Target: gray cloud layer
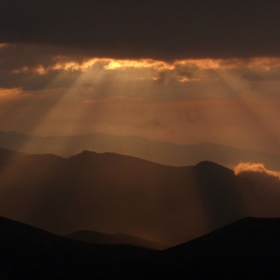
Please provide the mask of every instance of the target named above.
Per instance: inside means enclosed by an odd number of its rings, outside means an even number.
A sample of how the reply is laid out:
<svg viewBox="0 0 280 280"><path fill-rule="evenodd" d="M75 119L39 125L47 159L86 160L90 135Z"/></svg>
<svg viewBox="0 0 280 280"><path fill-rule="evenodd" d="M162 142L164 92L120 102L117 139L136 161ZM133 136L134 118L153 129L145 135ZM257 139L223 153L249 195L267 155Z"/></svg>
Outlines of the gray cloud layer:
<svg viewBox="0 0 280 280"><path fill-rule="evenodd" d="M189 2L189 1L88 1L34 1L30 0L22 1L10 0L12 1L0 1L0 34L1 42L22 43L34 43L50 45L58 45L76 48L81 48L81 54L88 53L94 56L129 58L149 57L168 60L193 57L241 57L264 56L278 56L280 52L279 18L280 8L278 1L206 1L202 0Z"/></svg>

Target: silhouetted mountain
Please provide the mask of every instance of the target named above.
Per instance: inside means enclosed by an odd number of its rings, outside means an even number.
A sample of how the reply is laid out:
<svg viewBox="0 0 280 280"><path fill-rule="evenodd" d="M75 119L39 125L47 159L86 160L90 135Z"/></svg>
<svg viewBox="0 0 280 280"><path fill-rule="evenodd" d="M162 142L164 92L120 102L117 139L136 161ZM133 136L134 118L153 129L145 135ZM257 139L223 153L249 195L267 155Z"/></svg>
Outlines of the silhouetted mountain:
<svg viewBox="0 0 280 280"><path fill-rule="evenodd" d="M239 149L227 146L210 143L201 143L193 145L178 145L170 143L150 140L141 137L131 136L116 136L99 133L93 133L85 135L71 136L58 136L46 137L32 136L10 132L0 132L0 147L15 150L32 154L43 154L50 153L65 157L69 157L77 154L85 150L100 152L111 152L126 155L128 155L158 163L173 166L184 166L193 165L206 160L218 163L227 167L232 168L241 162L260 162L265 164L267 168L274 170L280 170L280 156L258 151Z"/></svg>
<svg viewBox="0 0 280 280"><path fill-rule="evenodd" d="M67 238L74 240L91 243L96 244L124 244L153 249L160 250L166 248L166 244L162 244L155 242L154 242L133 236L121 233L113 234L109 234L93 231L85 230L80 231L74 232L65 236Z"/></svg>
<svg viewBox="0 0 280 280"><path fill-rule="evenodd" d="M280 225L280 219L268 219L246 218L197 239L163 251L157 251L126 245L97 245L69 240L11 220L0 218L0 264L0 279L279 279L280 275L279 261L280 257L280 241L279 237Z"/></svg>
<svg viewBox="0 0 280 280"><path fill-rule="evenodd" d="M214 228L222 227L230 221L234 221L238 217L242 217L246 211L246 207L243 203L242 199L243 195L240 188L240 181L233 173L233 171L217 164L205 161L196 165L195 171L197 185L197 189L203 203L206 215L209 215L209 220L213 225Z"/></svg>
<svg viewBox="0 0 280 280"><path fill-rule="evenodd" d="M173 167L161 165L132 157L108 153L100 154L86 151L80 154L66 159L52 155L26 155L14 156L12 161L0 156L0 215L20 221L57 234L63 235L80 230L91 230L112 234L119 232L166 244L166 247L184 242L196 238L241 218L247 216L280 216L280 206L270 209L270 204L261 203L268 193L278 201L280 196L278 189L275 194L266 188L259 196L259 190L249 181L234 175L233 171L214 163L208 162L202 162L196 166L182 167Z"/></svg>
<svg viewBox="0 0 280 280"><path fill-rule="evenodd" d="M136 259L146 255L153 254L154 250L134 246L124 245L95 245L87 243L70 240L18 222L3 218L0 218L0 275L1 279L97 279L108 279L117 272L119 268L129 260L134 258Z"/></svg>

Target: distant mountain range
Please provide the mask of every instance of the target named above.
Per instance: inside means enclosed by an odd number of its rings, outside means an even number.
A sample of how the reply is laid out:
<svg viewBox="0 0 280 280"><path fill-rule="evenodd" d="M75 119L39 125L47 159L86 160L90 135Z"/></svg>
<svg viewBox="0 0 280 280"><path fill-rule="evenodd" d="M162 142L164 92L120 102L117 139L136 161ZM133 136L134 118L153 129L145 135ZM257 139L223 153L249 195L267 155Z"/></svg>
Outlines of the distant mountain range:
<svg viewBox="0 0 280 280"><path fill-rule="evenodd" d="M280 241L279 237L280 225L280 219L268 219L246 218L197 239L163 251L158 251L127 245L98 245L74 241L4 218L0 218L0 264L0 279L142 279L279 279L280 275L279 261L280 257Z"/></svg>
<svg viewBox="0 0 280 280"><path fill-rule="evenodd" d="M150 140L144 138L133 136L116 136L99 133L93 133L85 135L71 136L61 136L45 137L26 135L13 132L2 132L0 134L0 147L32 154L45 154L49 153L58 155L64 157L69 157L80 153L84 150L99 152L109 152L133 156L139 158L166 165L175 166L183 166L194 165L204 160L215 162L229 168L232 168L241 162L256 162L264 163L267 168L274 170L280 170L280 156L268 153L250 150L239 149L227 146L206 142L193 145L178 145L170 143Z"/></svg>
<svg viewBox="0 0 280 280"><path fill-rule="evenodd" d="M218 164L207 161L201 162L195 166L181 167L166 166L133 157L109 153L102 154L85 151L68 159L53 155L29 155L0 148L0 215L9 218L29 224L56 234L63 235L82 230L89 230L113 234L118 232L165 244L165 248L182 243L206 234L225 225L247 216L270 217L280 217L280 193L278 189L265 188L262 190L250 180L235 175L233 171Z"/></svg>

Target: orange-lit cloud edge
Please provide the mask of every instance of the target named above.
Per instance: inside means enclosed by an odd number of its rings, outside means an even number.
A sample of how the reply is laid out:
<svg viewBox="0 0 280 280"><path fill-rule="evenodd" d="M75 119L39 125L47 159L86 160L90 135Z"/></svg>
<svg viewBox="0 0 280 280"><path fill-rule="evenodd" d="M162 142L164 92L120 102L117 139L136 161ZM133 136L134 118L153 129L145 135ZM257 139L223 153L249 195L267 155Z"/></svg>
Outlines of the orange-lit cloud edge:
<svg viewBox="0 0 280 280"><path fill-rule="evenodd" d="M40 108L45 108L44 114L40 118L36 117L39 123L27 129L35 134L51 135L54 127L62 122L63 134L68 135L85 133L82 131L99 131L114 134L135 135L184 144L188 135L197 135L192 140L188 139L190 143L201 141L211 134L214 138L209 140L218 142L221 132L226 129L228 135L234 139L244 133L250 138L258 139L260 132L256 133L255 130L262 131L262 135L269 135L274 142L278 141L279 134L270 119L279 119L278 103L274 99L278 98L278 90L274 83L280 81L280 57L259 57L243 59L239 58L225 59L194 59L176 60L172 62L145 58L141 59L122 59L74 56L76 54L55 55L51 52L46 51L47 63L41 62L41 50L37 53L35 65L28 66L28 60L18 60L13 70L7 70L11 76L23 73L23 77L36 79L55 71L55 74L47 82L53 86L32 90L26 90L17 85L13 88L0 88L0 101L4 109L5 102L10 102L12 107L13 100L18 101L26 98L28 102L19 102L15 108L22 113L21 121L27 114L33 121ZM259 81L264 86L257 85L257 89L252 88L253 80L243 78L242 75L248 70L265 78ZM64 82L64 76L75 72L74 80L70 74L71 85L59 88L57 81ZM104 95L95 95L94 90L95 85L100 86ZM3 125L4 129L19 129L14 122L12 126ZM6 120L11 122L10 111L6 110ZM82 90L87 83L92 83L94 87ZM2 44L0 48L8 48L14 46L7 44ZM141 81L143 88L139 90L137 81ZM267 94L267 89L273 91L272 95ZM23 56L28 53L28 48L25 48ZM80 123L84 123L85 129L81 129ZM19 51L21 46L17 45L15 51ZM30 123L29 119L25 119L25 123ZM271 74L278 74L271 79ZM112 88L106 87L111 82ZM271 108L268 115L266 108ZM92 123L87 124L90 118ZM117 78L109 80L113 76ZM142 107L141 102L146 103Z"/></svg>
<svg viewBox="0 0 280 280"><path fill-rule="evenodd" d="M54 70L72 71L77 70L83 72L85 72L94 65L97 64L101 65L106 70L112 70L136 69L150 68L158 71L169 70L174 70L178 66L195 66L202 70L209 69L217 69L221 68L226 69L231 69L243 67L252 68L258 67L260 69L268 71L272 68L280 66L280 58L276 57L259 57L247 59L242 59L238 58L234 59L192 59L176 60L172 63L170 63L163 61L151 59L131 59L97 58L96 57L88 59L80 63L70 58L61 56L57 56L52 59L60 61L49 67L40 66L34 69L25 67L13 71L16 73L34 71L41 75L45 74L49 71Z"/></svg>
<svg viewBox="0 0 280 280"><path fill-rule="evenodd" d="M144 78L139 75L138 79L144 79L156 82L161 81L160 73L168 73L179 83L197 82L204 79L206 75L192 75L196 72L205 73L208 71L213 71L216 73L225 73L231 71L244 71L245 68L248 71L256 72L262 75L269 75L271 72L280 70L280 58L276 57L259 57L247 59L242 59L238 58L232 59L194 59L176 60L172 63L153 59L125 59L103 58L98 58L96 57L87 59L82 62L75 60L70 57L59 56L51 57L55 63L52 65L45 67L41 64L35 68L30 68L26 66L13 70L13 74L24 73L31 73L42 76L47 74L51 71L56 71L59 73L78 72L82 75L89 73L93 67L97 66L103 71L120 73L130 71L145 71L150 74ZM0 87L0 98L4 96L14 98L17 93L20 93L20 88L6 89ZM189 73L184 73L184 69L191 69ZM183 68L183 72L179 70Z"/></svg>
<svg viewBox="0 0 280 280"><path fill-rule="evenodd" d="M261 174L272 177L279 180L280 182L280 173L279 171L275 171L269 170L265 167L263 163L256 163L240 162L234 169L234 171L236 175L243 175L246 173L256 173Z"/></svg>
<svg viewBox="0 0 280 280"><path fill-rule="evenodd" d="M103 71L121 73L127 71L145 71L149 73L144 79L156 82L161 80L159 73L169 73L179 83L185 83L203 80L206 76L205 74L199 75L193 73L206 73L207 71L220 72L220 77L221 72L246 71L244 70L255 72L262 75L266 75L278 73L276 80L280 80L280 57L264 57L242 58L216 59L209 58L199 59L188 59L176 60L170 62L148 58L136 59L118 59L102 57L85 57L82 59L74 54L70 55L54 55L47 52L43 55L48 57L49 61L48 66L40 62L40 52L36 58L37 60L36 65L30 66L23 60L22 64L20 60L10 74L17 74L26 73L43 76L52 71L59 73L75 72L84 75L88 73L96 66ZM20 87L5 89L0 87L0 98L9 95L13 98L16 94L20 92ZM14 47L20 51L20 45L16 45L4 43L0 45L0 49L8 49ZM136 73L137 79L144 78ZM40 46L34 47L38 50ZM127 79L132 78L128 76ZM2 71L6 71L4 68Z"/></svg>

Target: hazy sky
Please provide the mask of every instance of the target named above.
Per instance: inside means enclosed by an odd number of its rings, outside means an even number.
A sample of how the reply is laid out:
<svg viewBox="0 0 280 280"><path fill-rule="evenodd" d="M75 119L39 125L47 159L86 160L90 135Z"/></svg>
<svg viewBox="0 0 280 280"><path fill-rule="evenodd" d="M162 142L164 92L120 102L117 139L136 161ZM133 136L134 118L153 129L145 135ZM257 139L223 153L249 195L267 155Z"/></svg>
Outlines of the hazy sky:
<svg viewBox="0 0 280 280"><path fill-rule="evenodd" d="M94 131L122 135L138 135L150 138L184 144L209 141L240 147L257 149L280 153L280 32L280 8L279 1L136 1L0 1L0 130L45 135L68 135L89 133Z"/></svg>

